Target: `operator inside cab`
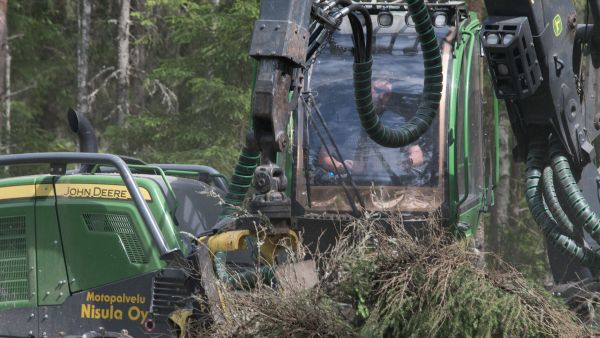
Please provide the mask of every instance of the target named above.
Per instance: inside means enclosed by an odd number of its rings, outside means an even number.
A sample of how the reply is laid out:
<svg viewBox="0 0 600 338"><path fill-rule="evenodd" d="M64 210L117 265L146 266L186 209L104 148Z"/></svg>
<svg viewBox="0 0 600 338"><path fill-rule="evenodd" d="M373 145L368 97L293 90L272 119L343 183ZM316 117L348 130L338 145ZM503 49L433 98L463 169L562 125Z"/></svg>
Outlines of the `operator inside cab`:
<svg viewBox="0 0 600 338"><path fill-rule="evenodd" d="M351 212L356 206L349 195L361 197L367 210L403 210L416 212L435 209L443 198L444 188L443 184L445 135L444 121L447 102L443 92L439 113L426 133L414 143L400 148L386 148L373 142L362 128L355 102L352 69L354 61L351 29L348 22L344 22L338 31L331 36L311 67L307 79L307 90L310 100L298 111L296 168L295 179L297 195L296 200L306 211L323 212ZM372 92L373 102L377 113L385 126L396 129L413 117L416 112L422 96L424 75L423 56L415 29L406 23L406 12L396 11L391 26L384 27L377 24L376 16L372 16L374 26ZM448 25L434 29L439 39L446 79L451 52L451 44L443 42L452 39L452 28Z"/></svg>
<svg viewBox="0 0 600 338"><path fill-rule="evenodd" d="M314 184L319 185L335 184L340 179L346 178L347 173L351 174L355 183L361 185L421 185L431 179L431 173L424 170L426 158L430 162L432 155L432 150L430 146L426 157L421 145L425 139L402 148L387 148L380 146L370 139L361 126L355 106L347 102L331 109L326 108L323 112L325 122L340 153L333 147L328 146L326 142L313 142L314 154ZM405 123L416 110L418 103L418 95L406 93L393 93L394 84L390 79L380 78L374 80L372 84L372 95L376 112L387 126L400 126ZM318 140L318 136L313 135L312 140Z"/></svg>

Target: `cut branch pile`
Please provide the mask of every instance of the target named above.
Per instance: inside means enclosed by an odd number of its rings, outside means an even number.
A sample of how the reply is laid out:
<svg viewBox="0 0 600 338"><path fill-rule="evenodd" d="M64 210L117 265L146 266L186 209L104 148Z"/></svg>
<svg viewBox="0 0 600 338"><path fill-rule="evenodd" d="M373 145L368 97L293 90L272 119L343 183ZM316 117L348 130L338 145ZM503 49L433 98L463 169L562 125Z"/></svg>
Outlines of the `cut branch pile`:
<svg viewBox="0 0 600 338"><path fill-rule="evenodd" d="M409 234L398 220L384 228L377 219L366 217L349 225L332 251L318 258L321 280L316 287L309 289L294 288L285 283L278 287L261 285L250 291L222 290L227 320L198 332L198 336L248 337L252 336L275 337L502 337L584 337L592 334L558 299L541 288L525 280L517 271L503 263L495 264L501 267L491 272L479 265L480 257L472 251L468 241L456 241L432 221L417 234Z"/></svg>

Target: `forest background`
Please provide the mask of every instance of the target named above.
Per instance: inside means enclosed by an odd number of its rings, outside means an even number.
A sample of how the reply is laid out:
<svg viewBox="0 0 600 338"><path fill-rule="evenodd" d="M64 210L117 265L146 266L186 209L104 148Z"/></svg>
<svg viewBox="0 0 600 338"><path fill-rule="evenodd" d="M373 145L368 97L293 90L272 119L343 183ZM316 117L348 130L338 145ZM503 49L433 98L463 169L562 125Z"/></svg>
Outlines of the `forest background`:
<svg viewBox="0 0 600 338"><path fill-rule="evenodd" d="M248 122L253 64L248 52L253 23L258 14L258 0L110 0L102 1L80 0L0 0L0 153L11 153L50 151L72 151L76 149L76 138L66 123L67 109L73 108L87 115L96 127L102 152L132 155L150 162L203 164L213 166L228 176L231 172ZM485 250L497 253L537 282L548 283L549 279L542 235L529 215L523 196L523 165L511 162L513 142L507 116L501 115L501 180L496 189L496 205L485 219ZM483 17L486 12L481 0L469 0L469 8ZM584 13L583 0L577 0L578 15ZM11 174L3 170L0 175Z"/></svg>

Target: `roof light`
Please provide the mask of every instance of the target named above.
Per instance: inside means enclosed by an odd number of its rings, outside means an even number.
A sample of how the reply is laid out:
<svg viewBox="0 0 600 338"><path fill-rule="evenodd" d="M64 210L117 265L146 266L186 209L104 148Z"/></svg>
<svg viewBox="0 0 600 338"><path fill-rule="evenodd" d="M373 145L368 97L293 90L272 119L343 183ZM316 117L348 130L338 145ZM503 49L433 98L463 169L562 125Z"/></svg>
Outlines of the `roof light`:
<svg viewBox="0 0 600 338"><path fill-rule="evenodd" d="M393 16L388 9L383 9L385 10L380 11L377 17L377 21L379 26L382 27L390 27L393 23Z"/></svg>
<svg viewBox="0 0 600 338"><path fill-rule="evenodd" d="M447 13L443 12L437 12L433 13L433 18L434 26L438 28L443 27L447 25L448 19Z"/></svg>
<svg viewBox="0 0 600 338"><path fill-rule="evenodd" d="M497 34L491 33L486 36L486 43L489 45L494 45L499 43L500 42L500 38Z"/></svg>

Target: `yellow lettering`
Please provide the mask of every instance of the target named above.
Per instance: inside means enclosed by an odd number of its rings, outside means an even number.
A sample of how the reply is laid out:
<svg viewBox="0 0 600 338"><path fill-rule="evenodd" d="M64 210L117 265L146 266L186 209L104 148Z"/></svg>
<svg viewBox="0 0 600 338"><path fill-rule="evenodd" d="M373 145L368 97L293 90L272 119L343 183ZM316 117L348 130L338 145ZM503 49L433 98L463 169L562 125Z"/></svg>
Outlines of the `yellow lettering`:
<svg viewBox="0 0 600 338"><path fill-rule="evenodd" d="M91 304L82 304L81 311L81 318L90 318L91 312Z"/></svg>
<svg viewBox="0 0 600 338"><path fill-rule="evenodd" d="M93 292L87 292L86 297L86 301L90 302L93 301L94 301L95 295L95 293Z"/></svg>
<svg viewBox="0 0 600 338"><path fill-rule="evenodd" d="M146 311L140 310L141 317L142 317L140 321L141 324L145 323L148 313L148 311Z"/></svg>
<svg viewBox="0 0 600 338"><path fill-rule="evenodd" d="M123 314L122 310L118 309L116 311L115 309L114 315L114 319L118 320L122 320L123 318Z"/></svg>
<svg viewBox="0 0 600 338"><path fill-rule="evenodd" d="M139 320L141 324L143 324L147 318L148 312L146 311L141 310L138 306L133 306L129 308L128 312L128 316L130 320L135 321Z"/></svg>

